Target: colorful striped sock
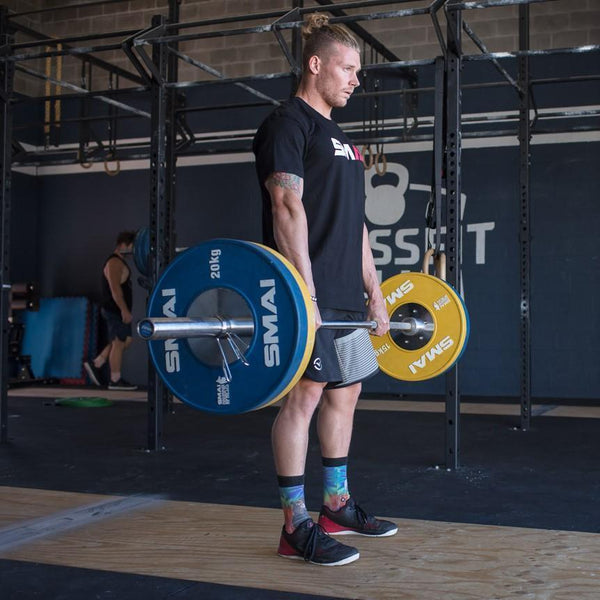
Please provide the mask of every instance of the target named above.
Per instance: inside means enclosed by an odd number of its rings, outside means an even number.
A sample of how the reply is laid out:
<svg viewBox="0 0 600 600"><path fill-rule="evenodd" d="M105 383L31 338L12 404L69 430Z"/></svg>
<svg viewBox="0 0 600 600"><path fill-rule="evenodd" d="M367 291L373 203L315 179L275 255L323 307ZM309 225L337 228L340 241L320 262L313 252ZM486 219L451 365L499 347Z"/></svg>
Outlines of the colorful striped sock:
<svg viewBox="0 0 600 600"><path fill-rule="evenodd" d="M323 504L333 511L336 511L345 505L350 495L348 490L347 471L347 467L348 457L336 458L330 458L322 457L324 480L324 497Z"/></svg>
<svg viewBox="0 0 600 600"><path fill-rule="evenodd" d="M306 508L304 493L304 475L291 477L281 476L277 476L279 488L280 498L284 514L284 525L287 532L292 533L299 524L310 517Z"/></svg>

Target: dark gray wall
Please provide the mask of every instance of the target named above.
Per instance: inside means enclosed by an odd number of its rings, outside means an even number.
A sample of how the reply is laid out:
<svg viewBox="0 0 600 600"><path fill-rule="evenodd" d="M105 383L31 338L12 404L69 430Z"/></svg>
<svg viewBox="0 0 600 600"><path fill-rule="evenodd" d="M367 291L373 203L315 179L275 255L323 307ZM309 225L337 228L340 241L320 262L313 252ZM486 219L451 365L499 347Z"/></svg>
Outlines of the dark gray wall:
<svg viewBox="0 0 600 600"><path fill-rule="evenodd" d="M600 362L598 358L597 346L600 335L600 251L598 242L600 229L600 144L564 145L560 148L536 147L533 151L533 174L535 178L533 220L536 225L532 242L532 322L533 332L532 363L535 388L541 396L557 397L566 396L600 397Z"/></svg>
<svg viewBox="0 0 600 600"><path fill-rule="evenodd" d="M533 392L536 397L600 398L600 371L594 346L600 334L597 300L600 295L598 236L600 216L598 205L600 142L532 145L532 362ZM471 319L471 338L461 361L461 384L464 394L513 397L519 395L520 356L519 335L519 223L518 147L502 147L494 140L463 150L463 191L465 198L463 241L464 292ZM119 230L143 228L148 222L149 170L123 171L116 177L81 170L69 175L14 176L12 281L39 278L44 296L83 295L98 300L100 270ZM245 163L178 167L176 225L179 247L219 236L260 240L260 202L253 164ZM424 212L431 180L431 153L384 147L391 167L402 164L405 190L392 175L380 182L389 186L389 202L382 215L369 221L375 257L383 278L401 270L420 270L424 246ZM193 131L254 130L272 106L187 113ZM537 108L598 104L599 82L582 81L534 87ZM488 88L464 88L463 112L516 111L518 99L511 85ZM595 55L532 58L532 72L535 77L555 77L598 72ZM227 85L188 90L188 106L218 106L220 102L250 101L246 92ZM443 393L444 379L406 385L382 375L370 381L365 388L375 393ZM145 383L147 359L145 346L137 340L125 361L126 374L138 383ZM499 80L494 65L473 62L464 64L464 83ZM361 99L354 99L345 110L334 113L337 120L369 123L369 113ZM131 119L120 122L119 137L148 137L149 120ZM404 106L398 96L386 96L379 105L386 120L403 117ZM289 94L289 80L256 82L261 90L280 100ZM424 117L432 114L433 94L420 94L417 114ZM146 291L136 286L134 309L136 319L144 314ZM419 86L433 84L433 68L419 68ZM387 81L382 75L381 89L397 89L403 82L392 73ZM515 122L483 121L484 130L516 127ZM567 122L552 121L566 130L590 123L571 119ZM63 114L79 115L79 105L64 101ZM78 140L78 127L62 130L63 140ZM149 96L129 98L149 110ZM515 61L503 61L504 66L516 77ZM99 123L95 132L102 138L104 131Z"/></svg>
<svg viewBox="0 0 600 600"><path fill-rule="evenodd" d="M11 279L12 283L25 282L39 282L40 273L39 246L39 199L40 195L39 191L40 179L17 172L13 174L12 183L16 201L12 202L11 213L11 238L10 267Z"/></svg>
<svg viewBox="0 0 600 600"><path fill-rule="evenodd" d="M564 143L532 147L531 197L532 217L532 389L535 397L554 398L567 397L600 398L600 369L594 348L600 332L600 318L593 308L600 294L600 252L597 246L600 217L598 194L600 179L597 167L600 147L598 143ZM464 149L463 154L463 193L465 197L463 220L463 262L464 294L471 321L470 340L461 361L461 389L466 395L519 396L521 357L519 335L520 281L518 147ZM429 183L430 165L424 153L388 156L390 163L399 162L408 168L409 182L404 198L406 208L400 220L383 225L370 224L371 236L378 236L373 252L385 279L399 270L420 270L424 244L424 213L428 194L410 187ZM366 383L365 390L375 393L444 393L444 378L409 384L395 382L384 374Z"/></svg>
<svg viewBox="0 0 600 600"><path fill-rule="evenodd" d="M600 372L593 348L600 332L596 298L600 297L600 275L597 236L600 226L597 193L600 186L597 143L540 145L532 147L532 314L533 392L536 397L600 398ZM464 292L471 319L471 338L461 361L461 389L468 395L515 396L519 393L520 352L519 341L519 230L518 147L465 149L463 155L465 206L463 240ZM31 248L32 233L38 228L38 268L29 260L15 263L13 280L38 272L44 296L83 295L98 300L100 270L119 230L147 226L148 171L123 171L116 177L85 172L81 174L15 178L15 216L39 208L38 222L32 214L32 231L15 222L15 253L24 257ZM260 240L260 203L253 163L178 168L177 219L178 246L187 246L216 236ZM377 265L385 278L400 270L419 270L425 245L424 210L429 195L423 188L430 183L430 154L419 153L387 155L391 171L397 163L406 167L406 191L396 190L398 202L405 202L401 215L391 202L389 211L376 219L378 223L369 222ZM372 393L443 393L443 377L422 383L404 384L381 374L365 386ZM146 351L143 342L136 341L123 367L138 384L146 381ZM134 310L136 319L144 315L145 291L136 285ZM385 183L393 188L399 179L387 178Z"/></svg>
<svg viewBox="0 0 600 600"><path fill-rule="evenodd" d="M19 175L14 179L13 242L12 280L33 279L38 280L44 297L85 296L96 302L100 299L101 270L105 259L114 249L117 232L129 229L135 230L148 225L149 173L143 170L125 171L114 177L83 171L77 174L36 177ZM260 201L252 164L193 167L178 170L177 246L189 246L209 238L221 236L260 240ZM144 343L137 339L125 357L124 371L130 379L142 384L147 381L147 355ZM138 319L145 315L146 291L137 284L137 275L132 258L128 258L134 274L134 318Z"/></svg>
<svg viewBox="0 0 600 600"><path fill-rule="evenodd" d="M41 269L40 278L42 294L47 297L70 296L85 296L97 303L100 299L101 272L104 261L114 248L118 232L124 230L135 230L147 224L149 178L141 171L122 171L117 177L110 177L103 173L89 173L82 170L81 174L40 176L40 200L39 213L40 225L39 248ZM147 379L146 352L143 342L135 339L131 350L125 355L123 372L131 379L141 383ZM137 274L134 274L134 314L137 319L144 314L145 307L145 291L137 285Z"/></svg>

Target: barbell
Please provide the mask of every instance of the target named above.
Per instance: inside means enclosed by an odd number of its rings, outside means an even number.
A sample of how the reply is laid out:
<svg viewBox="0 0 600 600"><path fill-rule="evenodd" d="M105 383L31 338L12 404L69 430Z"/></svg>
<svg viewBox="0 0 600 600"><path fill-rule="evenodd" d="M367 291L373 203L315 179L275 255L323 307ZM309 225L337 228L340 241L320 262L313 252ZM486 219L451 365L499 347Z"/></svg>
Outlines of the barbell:
<svg viewBox="0 0 600 600"><path fill-rule="evenodd" d="M178 317L174 318L146 318L138 323L138 334L147 341L151 340L176 338L215 337L250 335L254 335L254 323L252 319L226 319L218 317L206 318L205 320ZM402 331L404 335L415 335L421 332L434 330L433 323L410 317L408 317L399 322L390 322L390 329ZM375 321L326 321L321 323L321 327L335 329L356 329L361 328L375 330L379 324Z"/></svg>
<svg viewBox="0 0 600 600"><path fill-rule="evenodd" d="M147 317L138 322L137 333L148 342L150 356L159 376L176 397L198 409L223 414L237 414L265 407L284 397L303 375L311 355L315 337L314 308L308 289L298 271L280 253L255 243L229 239L215 239L187 249L178 255L163 272L149 298ZM465 348L469 333L468 313L460 296L444 281L424 273L402 273L384 281L381 286L390 320L390 331L383 336L371 336L381 371L397 379L415 381L432 378L449 369L459 358ZM349 322L325 322L326 327L349 329L358 328L375 329L376 323L371 321Z"/></svg>

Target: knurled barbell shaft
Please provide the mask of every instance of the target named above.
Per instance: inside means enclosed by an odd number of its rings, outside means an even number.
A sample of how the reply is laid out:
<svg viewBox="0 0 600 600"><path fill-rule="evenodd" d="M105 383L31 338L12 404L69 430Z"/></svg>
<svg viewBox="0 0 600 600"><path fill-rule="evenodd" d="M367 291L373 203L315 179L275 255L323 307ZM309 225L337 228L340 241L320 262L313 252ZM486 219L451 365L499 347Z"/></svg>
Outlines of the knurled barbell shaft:
<svg viewBox="0 0 600 600"><path fill-rule="evenodd" d="M254 334L254 323L252 319L243 318L235 319L221 319L217 317L202 319L198 319L178 317L172 318L158 318L143 318L138 324L137 329L139 336L146 340L173 339L204 337L222 337L227 335L250 336ZM421 331L433 331L435 325L412 318L407 318L400 321L394 321L390 323L390 329L401 331L407 335L414 335ZM322 323L322 327L334 329L355 329L359 328L373 330L377 328L377 321L331 321Z"/></svg>

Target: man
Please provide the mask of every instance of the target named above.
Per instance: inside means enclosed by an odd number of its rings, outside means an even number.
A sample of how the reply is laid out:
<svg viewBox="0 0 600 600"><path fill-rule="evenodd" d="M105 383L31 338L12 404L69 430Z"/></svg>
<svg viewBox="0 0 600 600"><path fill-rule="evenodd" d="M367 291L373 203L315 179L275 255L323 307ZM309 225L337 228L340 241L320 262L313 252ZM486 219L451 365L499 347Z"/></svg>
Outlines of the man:
<svg viewBox="0 0 600 600"><path fill-rule="evenodd" d="M132 252L136 233L132 231L125 231L118 234L115 249L105 262L103 269L102 286L101 314L106 323L108 334L108 344L96 358L90 363L85 361L84 366L92 382L100 386L99 371L108 359L110 368L110 381L108 385L108 390L134 390L138 387L123 379L121 371L123 355L132 342L132 287L130 270L122 255Z"/></svg>
<svg viewBox="0 0 600 600"><path fill-rule="evenodd" d="M315 306L316 326L325 320L364 320L366 312L368 319L377 321L376 336L389 331L389 319L378 281L364 221L364 173L362 157L331 118L331 109L345 106L354 89L359 85L360 49L357 42L344 27L329 24L326 15L312 15L303 28L304 45L302 78L294 98L275 110L259 128L254 141L256 166L263 197L263 231L265 243L285 255L299 271L308 287ZM355 409L363 380L378 372L377 364L367 330L337 330L317 329L314 352L304 375L283 402L272 429L272 442L284 518L278 553L286 558L301 558L320 565L343 565L360 558L357 549L338 542L327 534L358 534L380 537L396 534L398 526L388 521L378 520L357 506L348 489L346 470ZM324 470L324 498L318 524L313 523L304 503L304 474L310 423L319 404L317 427Z"/></svg>

